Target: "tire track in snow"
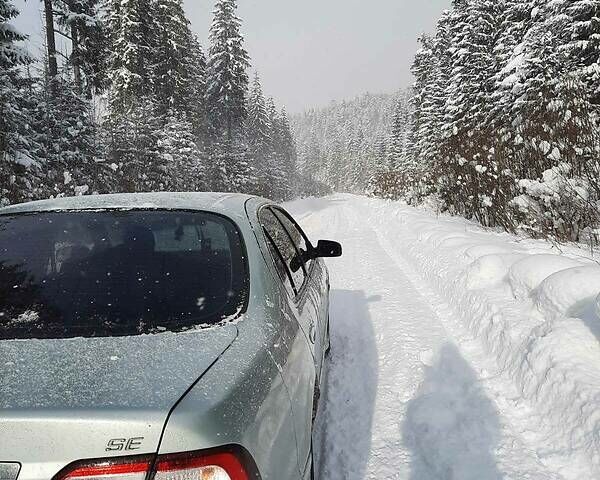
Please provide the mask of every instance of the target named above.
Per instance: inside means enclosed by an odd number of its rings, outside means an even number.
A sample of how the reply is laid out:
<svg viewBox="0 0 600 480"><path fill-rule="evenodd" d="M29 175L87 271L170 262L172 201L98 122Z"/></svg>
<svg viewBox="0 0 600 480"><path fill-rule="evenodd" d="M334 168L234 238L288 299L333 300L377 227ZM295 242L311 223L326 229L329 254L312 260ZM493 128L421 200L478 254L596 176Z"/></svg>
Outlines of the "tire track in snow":
<svg viewBox="0 0 600 480"><path fill-rule="evenodd" d="M485 354L483 348L465 327L460 318L451 306L424 279L402 253L402 249L393 245L388 237L373 220L373 216L363 210L362 215L375 234L380 247L385 251L399 268L408 276L419 293L427 299L441 321L452 334L453 341L469 366L477 376L477 381L486 397L493 401L495 410L500 419L498 426L501 431L497 441L497 460L502 469L501 478L519 479L527 478L560 480L564 477L550 471L538 457L535 450L523 436L520 428L514 428L511 421L515 419L520 426L531 413L531 409L521 401L517 403L515 400L521 400L513 384L500 377L500 372L494 360ZM355 215L359 208L348 211Z"/></svg>
<svg viewBox="0 0 600 480"><path fill-rule="evenodd" d="M332 326L333 346L325 416L324 452L320 478L335 479L383 478L410 478L413 459L411 449L404 444L402 420L422 375L423 365L420 359L421 351L441 346L446 338L446 333L435 319L435 315L397 270L390 272L397 280L391 284L385 280L393 263L381 250L366 249L362 227L349 219L341 208L330 209L322 223L339 231L338 237L344 240L345 256L343 260L330 262L334 291L332 295ZM371 325L370 338L365 338L365 325ZM365 365L375 354L374 365ZM412 300L402 300L402 295L408 295Z"/></svg>

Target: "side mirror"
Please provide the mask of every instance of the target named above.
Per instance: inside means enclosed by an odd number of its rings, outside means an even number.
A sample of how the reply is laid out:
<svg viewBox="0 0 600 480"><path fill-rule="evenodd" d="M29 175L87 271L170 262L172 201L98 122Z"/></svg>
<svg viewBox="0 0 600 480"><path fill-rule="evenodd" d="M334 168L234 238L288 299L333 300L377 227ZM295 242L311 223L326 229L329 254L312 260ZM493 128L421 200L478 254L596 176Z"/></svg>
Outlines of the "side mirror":
<svg viewBox="0 0 600 480"><path fill-rule="evenodd" d="M334 241L324 240L319 240L317 246L314 250L314 254L316 258L321 258L342 257L342 247L340 243Z"/></svg>
<svg viewBox="0 0 600 480"><path fill-rule="evenodd" d="M303 263L309 260L319 258L342 257L342 247L340 243L334 241L320 240L317 246L308 252L302 252L302 256L296 256L290 261L290 270L295 273L297 271L301 268Z"/></svg>

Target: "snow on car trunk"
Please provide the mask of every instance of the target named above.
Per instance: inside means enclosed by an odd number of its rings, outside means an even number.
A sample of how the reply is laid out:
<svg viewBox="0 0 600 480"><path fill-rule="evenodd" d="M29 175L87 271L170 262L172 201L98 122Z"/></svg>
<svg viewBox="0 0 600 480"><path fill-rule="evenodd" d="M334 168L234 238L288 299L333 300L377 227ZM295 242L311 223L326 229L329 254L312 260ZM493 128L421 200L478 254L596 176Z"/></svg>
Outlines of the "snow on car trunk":
<svg viewBox="0 0 600 480"><path fill-rule="evenodd" d="M210 328L177 333L165 332L160 334L123 337L9 340L0 341L0 440L2 459L30 463L42 462L42 468L48 468L48 479L67 463L83 458L98 457L120 452L106 449L111 439L137 439L136 453L156 452L163 427L170 410L186 391L215 361L237 336L237 328L234 323ZM47 457L47 445L53 445L51 458Z"/></svg>

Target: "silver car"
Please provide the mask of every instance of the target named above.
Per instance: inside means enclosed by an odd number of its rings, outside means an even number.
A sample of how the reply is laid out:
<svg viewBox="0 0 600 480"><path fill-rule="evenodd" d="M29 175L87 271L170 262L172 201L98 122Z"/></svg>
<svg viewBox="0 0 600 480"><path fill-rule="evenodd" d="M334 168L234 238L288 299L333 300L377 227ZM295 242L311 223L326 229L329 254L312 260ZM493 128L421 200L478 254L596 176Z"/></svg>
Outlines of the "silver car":
<svg viewBox="0 0 600 480"><path fill-rule="evenodd" d="M314 248L297 224L282 208L264 199L234 194L133 194L67 198L18 205L0 210L0 480L179 480L306 479L312 476L312 426L329 344L328 321L329 279L322 257L341 256L341 245L323 240Z"/></svg>

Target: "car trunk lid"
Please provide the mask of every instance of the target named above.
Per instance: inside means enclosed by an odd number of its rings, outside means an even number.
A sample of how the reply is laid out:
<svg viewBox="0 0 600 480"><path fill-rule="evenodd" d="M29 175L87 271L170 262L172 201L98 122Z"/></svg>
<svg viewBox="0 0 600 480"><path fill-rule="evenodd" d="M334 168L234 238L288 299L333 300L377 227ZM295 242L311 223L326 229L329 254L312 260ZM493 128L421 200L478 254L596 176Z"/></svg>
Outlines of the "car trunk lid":
<svg viewBox="0 0 600 480"><path fill-rule="evenodd" d="M172 408L182 396L231 344L238 334L234 323L221 326L185 332L125 337L11 341L0 341L0 457L3 462L18 462L22 465L19 480L49 479L67 464L82 459L157 452L163 427Z"/></svg>

